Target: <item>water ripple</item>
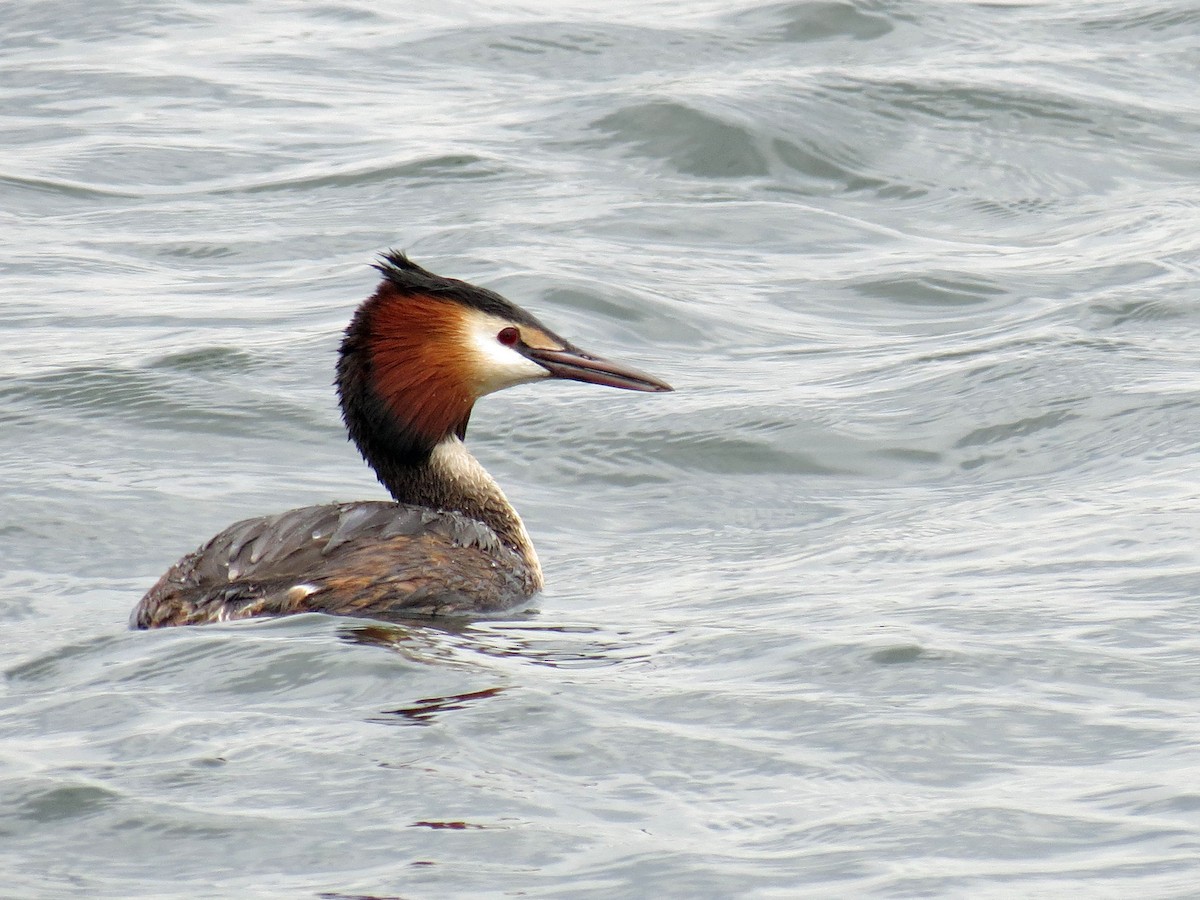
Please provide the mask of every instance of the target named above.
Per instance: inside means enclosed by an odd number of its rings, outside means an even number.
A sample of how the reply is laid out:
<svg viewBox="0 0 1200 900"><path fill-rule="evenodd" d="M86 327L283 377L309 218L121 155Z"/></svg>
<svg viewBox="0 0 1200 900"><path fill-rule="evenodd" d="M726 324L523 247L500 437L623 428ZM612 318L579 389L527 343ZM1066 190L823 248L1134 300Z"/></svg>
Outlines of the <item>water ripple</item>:
<svg viewBox="0 0 1200 900"><path fill-rule="evenodd" d="M1200 475L1195 284L1200 265L1194 8L1164 0L1062 4L796 3L388 8L357 3L155 3L9 4L2 45L6 315L0 323L0 647L0 861L12 896L563 896L1097 895L1190 896L1198 876L1195 483ZM494 621L373 623L316 616L142 634L125 630L127 612L169 562L234 520L314 502L382 496L340 428L331 382L339 329L372 285L371 256L392 245L438 270L499 289L579 344L665 376L679 391L656 397L542 384L485 397L472 417L471 445L520 508L546 566L548 589L531 607Z"/></svg>

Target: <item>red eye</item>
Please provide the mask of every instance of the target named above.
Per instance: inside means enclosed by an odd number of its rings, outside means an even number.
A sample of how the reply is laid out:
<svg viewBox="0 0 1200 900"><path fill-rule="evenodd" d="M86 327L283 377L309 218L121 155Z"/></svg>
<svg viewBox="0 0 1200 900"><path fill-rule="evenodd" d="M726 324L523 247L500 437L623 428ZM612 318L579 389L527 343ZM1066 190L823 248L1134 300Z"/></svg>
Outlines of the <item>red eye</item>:
<svg viewBox="0 0 1200 900"><path fill-rule="evenodd" d="M509 326L502 329L497 336L498 341L503 345L511 347L518 343L520 339L520 331L515 327Z"/></svg>

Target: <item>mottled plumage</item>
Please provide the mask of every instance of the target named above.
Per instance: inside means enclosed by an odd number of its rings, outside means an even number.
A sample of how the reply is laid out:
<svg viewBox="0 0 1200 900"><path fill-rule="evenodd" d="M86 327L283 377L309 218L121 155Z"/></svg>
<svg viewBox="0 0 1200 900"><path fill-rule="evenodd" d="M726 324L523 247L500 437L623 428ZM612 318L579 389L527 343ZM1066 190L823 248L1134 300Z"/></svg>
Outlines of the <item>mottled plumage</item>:
<svg viewBox="0 0 1200 900"><path fill-rule="evenodd" d="M461 514L390 502L377 501L313 506L236 523L172 566L135 610L131 624L139 628L202 623L311 611L390 618L497 612L526 600L536 589L531 569L486 526Z"/></svg>

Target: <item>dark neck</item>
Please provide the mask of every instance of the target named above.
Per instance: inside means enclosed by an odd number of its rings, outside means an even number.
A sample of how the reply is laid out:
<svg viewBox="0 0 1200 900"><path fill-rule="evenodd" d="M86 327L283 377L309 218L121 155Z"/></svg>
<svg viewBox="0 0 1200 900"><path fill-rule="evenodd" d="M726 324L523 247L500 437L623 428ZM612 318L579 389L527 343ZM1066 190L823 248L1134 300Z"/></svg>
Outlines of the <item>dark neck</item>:
<svg viewBox="0 0 1200 900"><path fill-rule="evenodd" d="M399 479L385 485L396 500L423 506L459 512L490 527L506 546L523 555L532 552L528 536L520 518L496 482L476 460L457 437L451 436L436 447L426 465L404 472Z"/></svg>
<svg viewBox="0 0 1200 900"><path fill-rule="evenodd" d="M539 561L522 521L495 481L467 450L458 436L449 436L433 450L424 464L415 466L379 465L368 459L376 469L380 481L397 501L427 508L457 512L490 528L503 544L520 556L529 567L534 589L540 589L542 577Z"/></svg>
<svg viewBox="0 0 1200 900"><path fill-rule="evenodd" d="M348 367L344 356L339 368L339 387L343 416L349 435L382 484L396 501L417 506L460 513L491 528L503 544L521 556L530 568L538 589L541 582L540 565L522 521L497 484L466 449L459 435L451 432L435 443L403 425L375 395L364 379L354 377L353 360ZM461 431L465 433L465 419Z"/></svg>

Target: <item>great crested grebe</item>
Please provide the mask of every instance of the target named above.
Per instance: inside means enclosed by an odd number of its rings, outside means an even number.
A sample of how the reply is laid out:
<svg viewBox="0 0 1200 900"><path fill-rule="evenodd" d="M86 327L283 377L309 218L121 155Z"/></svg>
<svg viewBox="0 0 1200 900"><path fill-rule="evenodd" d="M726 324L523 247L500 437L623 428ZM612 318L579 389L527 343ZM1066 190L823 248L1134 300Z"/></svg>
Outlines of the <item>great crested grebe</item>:
<svg viewBox="0 0 1200 900"><path fill-rule="evenodd" d="M375 293L356 310L341 343L336 382L348 435L396 502L368 501L313 506L235 523L171 567L138 603L130 625L142 629L314 611L355 616L412 617L499 612L525 601L543 587L542 568L521 520L496 483L462 444L474 402L489 392L554 377L647 392L672 391L665 382L621 364L587 354L547 329L534 317L492 291L430 273L397 252L390 252L375 266L384 276Z"/></svg>

